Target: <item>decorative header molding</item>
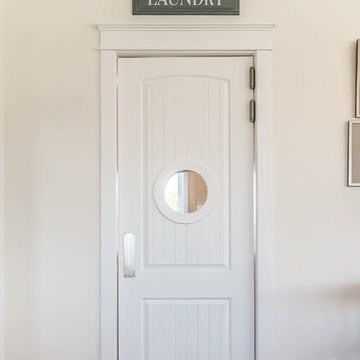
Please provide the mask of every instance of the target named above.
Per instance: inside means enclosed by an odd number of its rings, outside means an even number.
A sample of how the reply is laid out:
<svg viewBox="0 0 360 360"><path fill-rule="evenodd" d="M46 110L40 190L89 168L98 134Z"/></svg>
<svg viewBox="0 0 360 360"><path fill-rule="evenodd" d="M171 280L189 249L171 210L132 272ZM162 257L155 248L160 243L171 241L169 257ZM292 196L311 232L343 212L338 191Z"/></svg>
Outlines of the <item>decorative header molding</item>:
<svg viewBox="0 0 360 360"><path fill-rule="evenodd" d="M134 31L138 30L140 31L144 29L154 31L180 31L194 31L198 30L203 31L207 30L208 31L243 31L247 30L256 31L269 31L273 30L275 26L272 24L113 24L98 24L97 26L100 31L112 31L129 30Z"/></svg>
<svg viewBox="0 0 360 360"><path fill-rule="evenodd" d="M111 50L128 51L141 49L144 51L156 49L161 51L165 51L169 49L173 51L201 51L214 50L215 46L223 51L228 51L241 49L250 51L261 50L272 50L272 31L275 25L267 24L99 24L97 26L101 34L101 43L100 50ZM229 32L230 36L223 34L219 37L219 32Z"/></svg>

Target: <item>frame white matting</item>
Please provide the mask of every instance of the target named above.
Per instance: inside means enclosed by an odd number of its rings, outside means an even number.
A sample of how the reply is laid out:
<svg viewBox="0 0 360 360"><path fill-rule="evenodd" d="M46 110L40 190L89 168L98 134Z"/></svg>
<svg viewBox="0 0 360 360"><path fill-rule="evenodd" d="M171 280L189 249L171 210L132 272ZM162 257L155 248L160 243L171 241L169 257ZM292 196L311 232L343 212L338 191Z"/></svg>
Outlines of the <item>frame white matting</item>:
<svg viewBox="0 0 360 360"><path fill-rule="evenodd" d="M123 56L158 56L253 55L256 72L256 136L254 146L256 174L255 219L256 233L255 244L256 284L256 360L270 360L272 351L273 262L272 250L273 238L273 177L272 94L272 35L273 25L259 24L203 24L139 25L107 24L98 26L101 36L101 194L101 315L101 360L126 360L118 358L118 310L121 305L118 301L117 212L117 58Z"/></svg>
<svg viewBox="0 0 360 360"><path fill-rule="evenodd" d="M353 134L358 134L358 129L357 133L356 130L354 133L354 126L358 128L359 129L360 125L360 120L352 120L348 122L348 162L347 160L348 166L348 184L346 184L350 187L360 187L360 182L353 179L353 173L355 172L355 177L359 178L358 177L358 172L359 171L354 171L354 160L356 164L358 160L357 156L353 154L353 150L359 147L359 143L360 139ZM358 166L357 168L356 170L358 170Z"/></svg>

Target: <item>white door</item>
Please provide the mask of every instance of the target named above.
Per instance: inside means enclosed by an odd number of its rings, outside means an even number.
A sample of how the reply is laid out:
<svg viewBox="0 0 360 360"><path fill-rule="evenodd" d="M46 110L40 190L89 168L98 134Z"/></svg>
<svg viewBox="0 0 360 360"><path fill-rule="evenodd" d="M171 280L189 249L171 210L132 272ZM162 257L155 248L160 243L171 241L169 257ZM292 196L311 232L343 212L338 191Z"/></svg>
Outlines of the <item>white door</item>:
<svg viewBox="0 0 360 360"><path fill-rule="evenodd" d="M252 57L194 57L120 58L118 64L119 97L118 106L119 241L119 308L120 360L252 360L254 352L254 318L252 169L253 163L252 124L249 120L249 102L253 95L249 87L249 69L252 65Z"/></svg>

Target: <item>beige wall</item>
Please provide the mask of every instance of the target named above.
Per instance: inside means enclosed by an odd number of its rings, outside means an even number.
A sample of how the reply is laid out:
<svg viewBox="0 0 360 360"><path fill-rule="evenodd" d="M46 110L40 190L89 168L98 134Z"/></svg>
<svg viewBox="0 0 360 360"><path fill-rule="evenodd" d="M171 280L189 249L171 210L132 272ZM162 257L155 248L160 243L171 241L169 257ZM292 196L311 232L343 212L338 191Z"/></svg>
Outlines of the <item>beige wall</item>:
<svg viewBox="0 0 360 360"><path fill-rule="evenodd" d="M5 340L4 336L5 324L5 289L4 282L5 278L4 274L5 270L5 266L4 259L5 261L4 234L4 0L0 0L0 360L4 360L5 354Z"/></svg>
<svg viewBox="0 0 360 360"><path fill-rule="evenodd" d="M99 303L100 299L99 266L100 246L99 121L99 35L93 24L107 22L137 23L142 22L268 22L276 24L274 61L275 217L275 277L276 305L273 360L354 360L360 358L360 189L345 188L346 152L346 121L353 117L354 98L354 40L360 36L360 2L356 0L340 1L336 0L241 0L241 17L132 17L130 0L6 0L6 168L7 346L7 360L99 360Z"/></svg>

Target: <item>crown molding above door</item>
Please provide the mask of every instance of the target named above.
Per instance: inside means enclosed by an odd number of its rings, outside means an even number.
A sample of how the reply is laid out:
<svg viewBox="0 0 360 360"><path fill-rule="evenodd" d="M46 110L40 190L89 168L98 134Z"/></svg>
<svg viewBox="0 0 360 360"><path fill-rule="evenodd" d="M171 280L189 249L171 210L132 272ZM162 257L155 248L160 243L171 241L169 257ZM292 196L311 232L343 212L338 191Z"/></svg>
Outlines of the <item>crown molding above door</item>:
<svg viewBox="0 0 360 360"><path fill-rule="evenodd" d="M275 26L272 24L239 24L235 23L231 24L211 24L207 23L201 24L148 24L124 24L108 23L106 24L98 24L97 27L102 31L132 30L150 29L155 30L161 31L166 30L174 31L183 30L191 31L202 30L208 30L212 31L216 30L235 31L243 30L262 31L269 31L273 30Z"/></svg>
<svg viewBox="0 0 360 360"><path fill-rule="evenodd" d="M164 51L168 50L175 51L191 50L196 51L212 51L217 50L223 52L227 51L252 50L272 50L272 31L275 25L267 24L160 24L142 24L138 25L124 24L99 24L97 26L101 35L101 41L100 50L139 50L148 51L153 50Z"/></svg>

